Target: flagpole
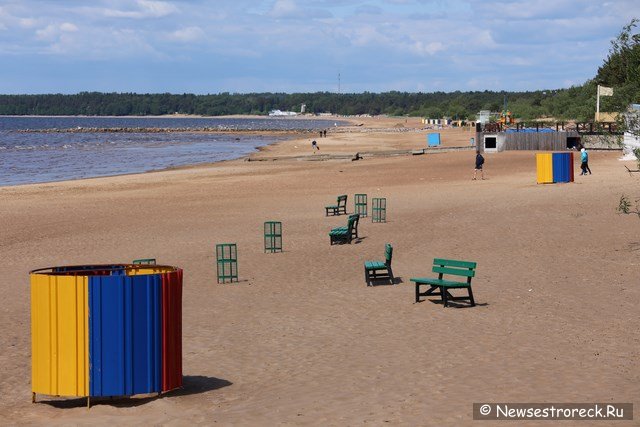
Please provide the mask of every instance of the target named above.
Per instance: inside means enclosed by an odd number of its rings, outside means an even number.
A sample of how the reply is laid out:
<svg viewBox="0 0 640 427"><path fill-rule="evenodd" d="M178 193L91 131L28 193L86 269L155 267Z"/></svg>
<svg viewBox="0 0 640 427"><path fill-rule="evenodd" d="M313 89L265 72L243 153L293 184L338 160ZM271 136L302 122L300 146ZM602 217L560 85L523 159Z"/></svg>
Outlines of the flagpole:
<svg viewBox="0 0 640 427"><path fill-rule="evenodd" d="M596 116L596 122L598 122L600 121L599 114L599 107L600 89L600 85L597 85L597 99Z"/></svg>

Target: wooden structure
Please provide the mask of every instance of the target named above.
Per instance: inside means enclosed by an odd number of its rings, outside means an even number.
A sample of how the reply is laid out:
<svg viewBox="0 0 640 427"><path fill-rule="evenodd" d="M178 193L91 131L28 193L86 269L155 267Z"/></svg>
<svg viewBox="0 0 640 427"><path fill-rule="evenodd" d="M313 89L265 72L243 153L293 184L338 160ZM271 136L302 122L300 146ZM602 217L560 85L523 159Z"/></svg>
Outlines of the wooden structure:
<svg viewBox="0 0 640 427"><path fill-rule="evenodd" d="M339 195L337 199L336 205L329 205L325 206L325 216L327 216L330 214L335 215L346 214L347 195Z"/></svg>
<svg viewBox="0 0 640 427"><path fill-rule="evenodd" d="M337 227L333 229L329 232L330 242L331 246L335 243L350 243L354 238L358 238L358 232L359 214L351 214L348 218L347 226Z"/></svg>
<svg viewBox="0 0 640 427"><path fill-rule="evenodd" d="M365 261L364 265L365 279L368 286L372 286L374 280L379 280L384 279L390 281L391 284L394 284L394 276L391 268L393 249L391 244L387 243L385 246L385 261Z"/></svg>
<svg viewBox="0 0 640 427"><path fill-rule="evenodd" d="M476 134L477 145L480 151L493 152L497 152L513 150L554 151L563 151L577 146L580 142L580 135L574 131L562 131L558 132L552 131L546 131L544 132L498 132L494 133L480 132Z"/></svg>
<svg viewBox="0 0 640 427"><path fill-rule="evenodd" d="M433 262L432 272L438 273L438 278L411 278L410 280L415 283L415 303L420 302L420 296L426 296L437 295L441 296L444 307L447 307L449 301L467 300L471 306L475 306L471 285L471 279L475 276L476 262L462 261L458 260L440 259L436 258ZM467 289L468 293L467 297L461 296L457 297L451 296L450 289L460 289L462 288ZM443 275L452 276L465 277L467 281L460 281L444 280ZM420 285L427 285L431 287L425 292L420 293ZM439 292L434 292L439 289Z"/></svg>

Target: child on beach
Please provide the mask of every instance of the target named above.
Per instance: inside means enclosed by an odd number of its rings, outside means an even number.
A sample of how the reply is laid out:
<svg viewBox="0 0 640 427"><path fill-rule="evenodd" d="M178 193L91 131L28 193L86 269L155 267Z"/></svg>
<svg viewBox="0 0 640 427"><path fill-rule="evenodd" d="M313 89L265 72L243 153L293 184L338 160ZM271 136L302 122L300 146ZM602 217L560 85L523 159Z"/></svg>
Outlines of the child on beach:
<svg viewBox="0 0 640 427"><path fill-rule="evenodd" d="M312 147L312 150L318 150L319 152L319 148L316 141L314 140L313 139L311 143Z"/></svg>

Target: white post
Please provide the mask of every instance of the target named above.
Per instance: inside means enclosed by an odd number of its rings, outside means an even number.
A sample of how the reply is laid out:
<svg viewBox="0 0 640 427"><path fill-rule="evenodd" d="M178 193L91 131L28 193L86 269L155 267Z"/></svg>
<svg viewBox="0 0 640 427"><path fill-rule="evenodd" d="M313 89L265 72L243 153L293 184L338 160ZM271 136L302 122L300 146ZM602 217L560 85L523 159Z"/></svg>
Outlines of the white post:
<svg viewBox="0 0 640 427"><path fill-rule="evenodd" d="M599 107L600 89L600 85L597 85L597 98L596 115L596 122L599 122Z"/></svg>

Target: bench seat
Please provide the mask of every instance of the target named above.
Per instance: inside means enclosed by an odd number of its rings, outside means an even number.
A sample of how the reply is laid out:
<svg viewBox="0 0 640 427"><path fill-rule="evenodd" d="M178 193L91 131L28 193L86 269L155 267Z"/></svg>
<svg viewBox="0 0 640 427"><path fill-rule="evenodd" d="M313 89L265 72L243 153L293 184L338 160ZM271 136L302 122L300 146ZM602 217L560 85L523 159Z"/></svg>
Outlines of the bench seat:
<svg viewBox="0 0 640 427"><path fill-rule="evenodd" d="M365 264L365 269L370 270L386 269L387 267L385 263L381 261L366 261Z"/></svg>
<svg viewBox="0 0 640 427"><path fill-rule="evenodd" d="M451 288L465 288L470 286L470 284L466 282L449 281L449 280L430 278L411 278L410 281L420 284L439 286Z"/></svg>

